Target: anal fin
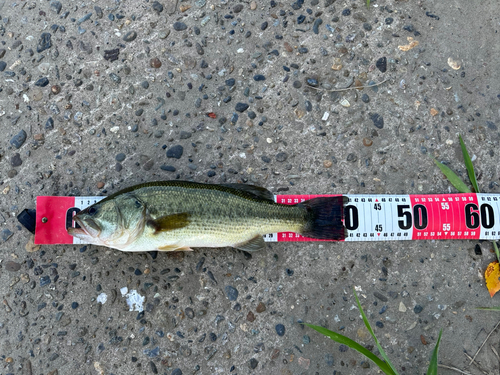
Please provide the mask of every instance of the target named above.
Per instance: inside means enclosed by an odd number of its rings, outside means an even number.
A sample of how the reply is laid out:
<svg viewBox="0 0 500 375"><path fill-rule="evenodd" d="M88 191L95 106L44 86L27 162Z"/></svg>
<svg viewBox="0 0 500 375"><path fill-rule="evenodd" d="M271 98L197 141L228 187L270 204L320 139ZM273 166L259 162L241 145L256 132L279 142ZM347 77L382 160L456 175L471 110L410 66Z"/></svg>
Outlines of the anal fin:
<svg viewBox="0 0 500 375"><path fill-rule="evenodd" d="M265 248L265 242L262 236L263 235L258 235L247 241L237 244L233 245L233 247L243 251L252 252L262 250Z"/></svg>
<svg viewBox="0 0 500 375"><path fill-rule="evenodd" d="M174 245L170 245L160 246L156 249L159 251L163 251L167 252L176 251L194 251L188 246L182 246L175 244Z"/></svg>

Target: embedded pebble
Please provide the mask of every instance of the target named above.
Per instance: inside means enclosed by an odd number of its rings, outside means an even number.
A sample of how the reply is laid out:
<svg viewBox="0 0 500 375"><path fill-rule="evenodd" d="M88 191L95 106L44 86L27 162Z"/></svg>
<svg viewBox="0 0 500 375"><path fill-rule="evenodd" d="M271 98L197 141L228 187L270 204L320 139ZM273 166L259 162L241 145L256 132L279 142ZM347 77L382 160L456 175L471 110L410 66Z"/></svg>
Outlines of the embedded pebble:
<svg viewBox="0 0 500 375"><path fill-rule="evenodd" d="M48 78L44 77L42 78L41 78L35 82L35 85L40 87L44 87L48 85L49 83L49 82Z"/></svg>
<svg viewBox="0 0 500 375"><path fill-rule="evenodd" d="M130 42L134 41L137 37L137 33L134 31L129 31L124 35L123 40L126 42Z"/></svg>
<svg viewBox="0 0 500 375"><path fill-rule="evenodd" d="M387 69L387 58L385 57L381 57L383 58L379 58L376 63L376 67L383 73L385 73Z"/></svg>
<svg viewBox="0 0 500 375"><path fill-rule="evenodd" d="M120 153L116 155L115 160L119 162L123 162L125 160L126 156L124 153Z"/></svg>
<svg viewBox="0 0 500 375"><path fill-rule="evenodd" d="M159 13L161 13L163 10L164 9L162 4L157 1L154 1L152 5L153 10Z"/></svg>
<svg viewBox="0 0 500 375"><path fill-rule="evenodd" d="M162 65L161 61L157 58L156 57L150 60L150 66L153 68L157 69L161 67Z"/></svg>
<svg viewBox="0 0 500 375"><path fill-rule="evenodd" d="M16 153L11 157L10 162L11 166L13 167L17 167L21 165L22 164L22 160L19 153Z"/></svg>
<svg viewBox="0 0 500 375"><path fill-rule="evenodd" d="M12 261L8 261L3 264L3 265L5 269L6 270L10 272L16 272L20 270L21 268L21 264Z"/></svg>
<svg viewBox="0 0 500 375"><path fill-rule="evenodd" d="M37 47L37 52L40 53L46 50L47 49L51 48L52 45L51 40L51 34L46 32L44 33L42 33L38 42Z"/></svg>
<svg viewBox="0 0 500 375"><path fill-rule="evenodd" d="M247 110L249 106L247 103L242 103L240 102L236 104L235 109L238 112L243 112Z"/></svg>
<svg viewBox="0 0 500 375"><path fill-rule="evenodd" d="M279 162L283 162L287 160L288 156L289 155L285 152L281 152L276 155L276 160Z"/></svg>
<svg viewBox="0 0 500 375"><path fill-rule="evenodd" d="M177 169L173 166L167 165L163 165L159 168L165 171L171 172L175 172L176 170Z"/></svg>
<svg viewBox="0 0 500 375"><path fill-rule="evenodd" d="M312 78L307 78L306 81L308 85L313 87L317 87L319 86L319 82L316 79Z"/></svg>
<svg viewBox="0 0 500 375"><path fill-rule="evenodd" d="M168 157L166 158L171 158L180 159L183 154L184 149L183 146L179 145L177 145L172 147L167 151L166 156Z"/></svg>
<svg viewBox="0 0 500 375"><path fill-rule="evenodd" d="M231 301L236 301L238 297L238 291L237 289L229 285L224 288L227 298Z"/></svg>
<svg viewBox="0 0 500 375"><path fill-rule="evenodd" d="M275 327L276 332L278 335L279 336L284 336L285 332L285 326L282 324L277 324Z"/></svg>
<svg viewBox="0 0 500 375"><path fill-rule="evenodd" d="M253 370L254 369L258 366L259 361L257 359L253 358L251 358L248 363L249 368Z"/></svg>
<svg viewBox="0 0 500 375"><path fill-rule="evenodd" d="M187 25L185 23L181 22L175 22L173 25L174 30L177 31L183 31L187 29Z"/></svg>
<svg viewBox="0 0 500 375"><path fill-rule="evenodd" d="M370 116L370 117L373 122L373 125L378 128L381 129L384 127L384 120L382 116L377 113L375 113Z"/></svg>
<svg viewBox="0 0 500 375"><path fill-rule="evenodd" d="M324 21L320 18L316 19L313 25L313 31L315 34L319 34L319 27L323 22Z"/></svg>
<svg viewBox="0 0 500 375"><path fill-rule="evenodd" d="M164 39L168 37L170 33L170 31L168 28L167 30L163 30L159 32L158 36L160 39Z"/></svg>
<svg viewBox="0 0 500 375"><path fill-rule="evenodd" d="M11 138L10 143L13 146L18 149L23 145L26 140L27 136L26 132L24 130L20 130L15 136Z"/></svg>

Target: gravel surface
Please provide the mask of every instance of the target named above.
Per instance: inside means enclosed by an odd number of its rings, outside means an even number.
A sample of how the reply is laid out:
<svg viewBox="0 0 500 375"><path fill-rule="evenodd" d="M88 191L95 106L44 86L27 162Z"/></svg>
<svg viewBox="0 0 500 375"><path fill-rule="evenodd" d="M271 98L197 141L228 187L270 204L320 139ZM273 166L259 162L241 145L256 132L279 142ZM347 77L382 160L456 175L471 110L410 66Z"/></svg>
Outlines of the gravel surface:
<svg viewBox="0 0 500 375"><path fill-rule="evenodd" d="M199 249L190 253L128 253L92 246L30 246L30 235L15 219L24 208L34 208L37 195L106 195L142 181L177 179L216 183L245 181L284 194L343 193L399 194L455 192L430 158L435 157L466 177L457 134L462 134L473 157L482 191L498 193L500 173L495 149L500 139L499 15L497 2L372 1L368 10L362 0L212 1L6 1L0 0L0 122L3 132L0 147L0 296L0 374L378 374L374 365L347 347L331 341L299 323L319 324L355 339L377 354L376 348L362 322L351 290L357 286L362 304L386 352L401 374L424 374L439 332L443 328L439 362L476 374L484 373L463 355L473 355L498 321L497 314L474 309L479 306L498 306L498 296L490 300L482 274L494 257L490 242L452 241L270 244L264 252L250 254L232 249ZM499 373L499 360L490 347L500 352L498 334L493 334L476 359L488 373ZM457 373L440 368L442 374Z"/></svg>

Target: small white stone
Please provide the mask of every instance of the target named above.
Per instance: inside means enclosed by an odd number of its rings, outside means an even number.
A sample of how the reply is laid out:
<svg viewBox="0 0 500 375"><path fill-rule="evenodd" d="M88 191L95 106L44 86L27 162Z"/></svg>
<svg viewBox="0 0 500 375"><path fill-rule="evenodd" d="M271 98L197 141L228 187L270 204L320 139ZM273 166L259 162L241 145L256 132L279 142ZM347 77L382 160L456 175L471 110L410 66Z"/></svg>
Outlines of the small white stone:
<svg viewBox="0 0 500 375"><path fill-rule="evenodd" d="M97 302L102 304L106 303L107 299L107 295L105 293L101 293L96 299Z"/></svg>
<svg viewBox="0 0 500 375"><path fill-rule="evenodd" d="M38 65L38 70L43 74L47 74L49 70L50 66L50 64L48 63L40 63L42 64Z"/></svg>
<svg viewBox="0 0 500 375"><path fill-rule="evenodd" d="M268 138L266 139L267 143L271 144L273 142L271 138Z"/></svg>
<svg viewBox="0 0 500 375"><path fill-rule="evenodd" d="M125 296L128 292L128 288L126 287L124 287L120 289L120 292L122 296Z"/></svg>
<svg viewBox="0 0 500 375"><path fill-rule="evenodd" d="M237 53L240 53L238 54L244 53L244 49L243 48L239 48L237 51Z"/></svg>
<svg viewBox="0 0 500 375"><path fill-rule="evenodd" d="M345 107L350 107L350 104L348 100L344 98L342 98L340 102L341 105Z"/></svg>
<svg viewBox="0 0 500 375"><path fill-rule="evenodd" d="M115 126L111 128L110 131L111 132L113 133L117 133L119 130L120 129L119 126Z"/></svg>
<svg viewBox="0 0 500 375"><path fill-rule="evenodd" d="M145 302L145 297L141 296L136 290L131 290L130 293L126 294L127 299L126 302L129 307L129 311L136 311L141 312L144 310L143 306L144 300Z"/></svg>
<svg viewBox="0 0 500 375"><path fill-rule="evenodd" d="M403 302L400 302L399 307L399 311L404 313L405 311L406 313L407 309Z"/></svg>
<svg viewBox="0 0 500 375"><path fill-rule="evenodd" d="M322 118L322 121L327 121L329 117L329 112L325 111Z"/></svg>

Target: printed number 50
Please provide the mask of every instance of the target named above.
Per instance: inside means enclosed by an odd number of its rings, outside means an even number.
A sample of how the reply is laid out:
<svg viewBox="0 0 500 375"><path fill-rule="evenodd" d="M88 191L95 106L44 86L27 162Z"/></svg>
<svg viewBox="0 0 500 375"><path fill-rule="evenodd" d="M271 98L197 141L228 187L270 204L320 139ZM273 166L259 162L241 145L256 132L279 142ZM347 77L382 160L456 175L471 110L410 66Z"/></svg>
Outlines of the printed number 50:
<svg viewBox="0 0 500 375"><path fill-rule="evenodd" d="M450 229L450 224L448 223L443 223L443 231L449 231Z"/></svg>

